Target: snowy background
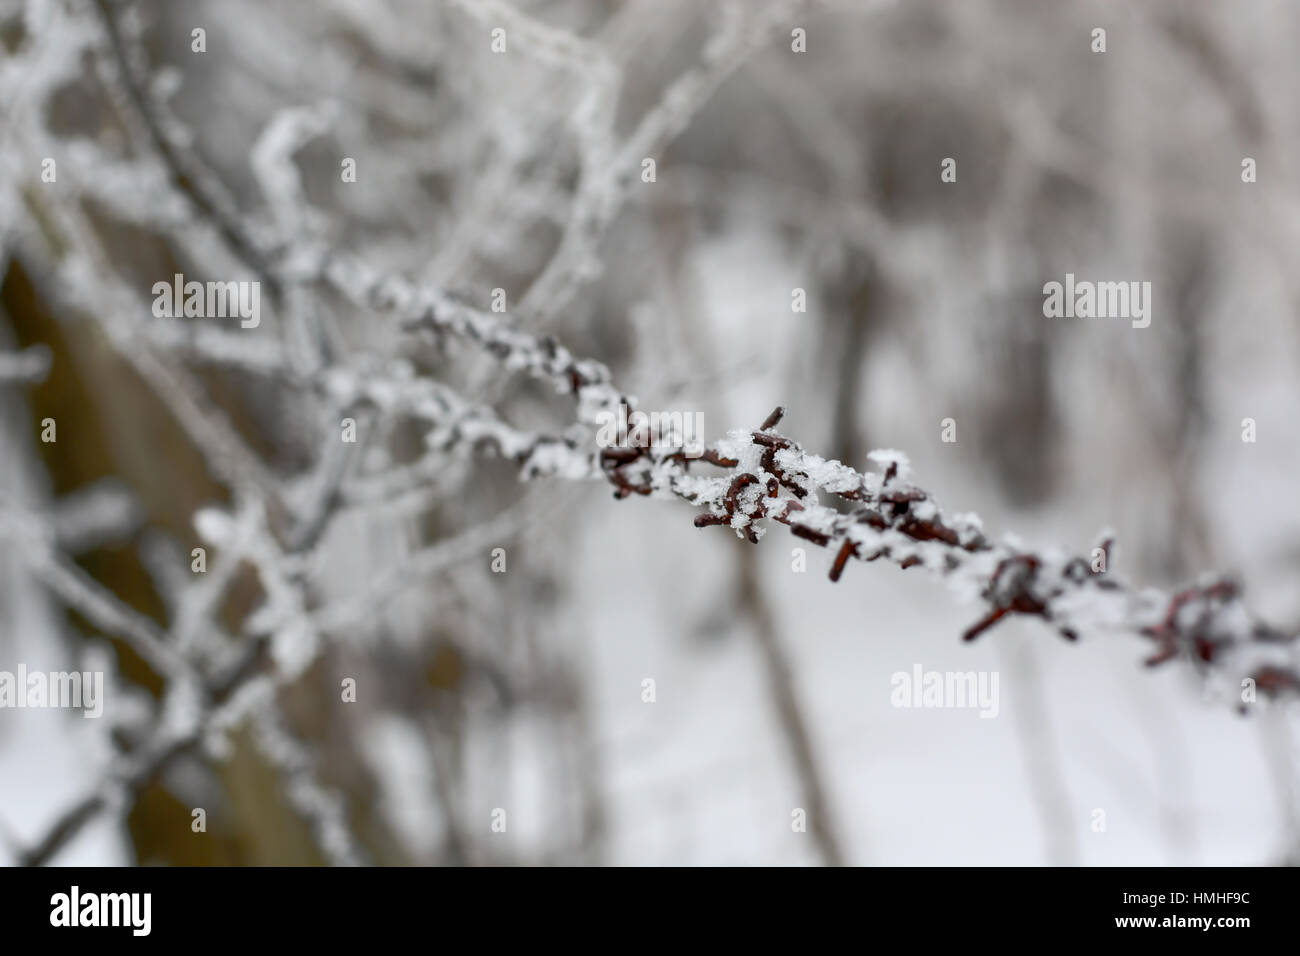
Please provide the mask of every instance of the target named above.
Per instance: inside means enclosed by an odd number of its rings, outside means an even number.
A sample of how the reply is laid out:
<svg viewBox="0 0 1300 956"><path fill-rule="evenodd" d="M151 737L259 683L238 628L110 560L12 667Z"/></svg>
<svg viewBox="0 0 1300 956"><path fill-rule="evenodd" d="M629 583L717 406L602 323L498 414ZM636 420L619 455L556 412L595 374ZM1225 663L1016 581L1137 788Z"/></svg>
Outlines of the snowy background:
<svg viewBox="0 0 1300 956"><path fill-rule="evenodd" d="M0 710L0 849L8 861L112 864L1270 864L1300 861L1295 704L1263 704L1242 716L1183 662L1147 669L1140 637L1088 633L1071 645L1037 619L1009 619L968 645L959 636L984 613L923 570L854 562L831 584L830 555L774 527L756 547L722 528L696 529L682 501L614 500L605 482L520 479L492 448L442 436L422 412L383 404L402 374L435 383L533 433L578 433L572 401L467 341L412 337L389 311L302 276L326 249L433 290L604 363L643 409L701 411L710 441L786 407L782 433L862 470L873 447L905 449L917 480L949 510L978 512L988 533L1086 554L1103 528L1116 532L1115 571L1168 591L1217 573L1239 580L1253 611L1288 633L1300 625L1300 267L1299 7L1288 3L790 2L289 0L0 0L0 670L105 669L110 683L102 721L59 710ZM152 323L149 288L177 272L202 280L263 281L262 326L218 318ZM1065 278L1153 283L1153 321L1044 318L1042 286ZM923 670L998 673L999 713L892 706L891 674ZM271 650L229 703L203 700L208 681L256 639ZM46 845L52 827L90 793L103 797L67 839ZM195 665L151 664L139 651L151 633ZM160 739L194 743L141 774ZM356 454L338 452L345 413L363 434ZM190 550L203 546L211 564L193 575Z"/></svg>

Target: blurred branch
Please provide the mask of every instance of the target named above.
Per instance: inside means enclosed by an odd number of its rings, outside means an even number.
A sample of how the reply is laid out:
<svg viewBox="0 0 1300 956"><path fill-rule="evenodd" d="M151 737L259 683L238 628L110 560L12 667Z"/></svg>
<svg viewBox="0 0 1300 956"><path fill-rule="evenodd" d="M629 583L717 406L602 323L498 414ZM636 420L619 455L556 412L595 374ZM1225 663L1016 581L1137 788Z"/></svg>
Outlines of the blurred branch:
<svg viewBox="0 0 1300 956"><path fill-rule="evenodd" d="M268 263L265 247L245 226L243 217L214 174L178 141L164 119L159 106L137 71L143 59L138 49L132 54L113 0L92 0L108 39L122 87L139 123L146 132L153 149L169 171L176 189L188 197L202 217L211 222L222 238L241 260L265 282L273 298L278 301L282 294L279 281Z"/></svg>
<svg viewBox="0 0 1300 956"><path fill-rule="evenodd" d="M0 387L11 384L32 385L42 383L48 374L52 358L49 349L43 346L33 346L20 352L0 352Z"/></svg>
<svg viewBox="0 0 1300 956"><path fill-rule="evenodd" d="M830 866L844 866L846 862L842 841L837 833L828 792L827 776L822 768L795 681L795 669L778 632L773 609L762 587L757 565L751 553L741 555L739 570L740 593L737 599L752 623L764 664L764 669L777 716L794 763L802 799L806 804L808 824L823 864Z"/></svg>

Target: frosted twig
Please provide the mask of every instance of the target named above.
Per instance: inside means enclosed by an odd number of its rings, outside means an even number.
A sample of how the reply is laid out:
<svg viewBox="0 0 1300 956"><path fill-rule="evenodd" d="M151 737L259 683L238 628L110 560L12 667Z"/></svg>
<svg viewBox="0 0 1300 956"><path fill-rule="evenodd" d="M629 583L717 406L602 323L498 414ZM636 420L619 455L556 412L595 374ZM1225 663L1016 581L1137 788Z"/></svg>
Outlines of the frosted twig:
<svg viewBox="0 0 1300 956"><path fill-rule="evenodd" d="M429 547L413 555L400 566L371 580L362 592L326 604L312 614L313 625L322 631L333 632L358 626L374 617L374 608L386 606L392 598L417 582L427 581L448 568L462 564L472 555L481 554L489 547L515 537L526 523L524 509L517 506L481 524L477 524L451 537L437 541Z"/></svg>
<svg viewBox="0 0 1300 956"><path fill-rule="evenodd" d="M115 479L104 479L71 492L59 498L43 513L28 512L34 520L33 528L43 523L50 528L60 549L72 555L88 551L102 543L128 536L139 528L144 518L137 498Z"/></svg>
<svg viewBox="0 0 1300 956"><path fill-rule="evenodd" d="M539 276L532 282L520 306L540 317L543 322L566 305L579 285L595 271L591 261L596 243L621 208L644 159L657 156L687 125L723 82L800 10L805 8L809 0L778 0L749 17L739 15L740 4L727 8L723 26L706 47L703 62L674 80L610 159L608 168L583 179L559 247Z"/></svg>
<svg viewBox="0 0 1300 956"><path fill-rule="evenodd" d="M292 804L310 824L318 845L332 866L356 866L364 863L364 857L351 832L344 803L336 792L325 787L317 778L314 759L306 746L290 734L272 699L251 711L254 738L261 753L281 774L285 782L285 792Z"/></svg>
<svg viewBox="0 0 1300 956"><path fill-rule="evenodd" d="M171 173L174 186L188 197L202 216L211 222L228 245L246 265L258 274L275 301L281 298L281 284L267 262L265 243L247 229L239 212L215 176L179 142L153 98L152 92L136 74L128 38L124 33L111 0L93 0L107 36L125 98L135 112L135 118L147 133L151 146Z"/></svg>
<svg viewBox="0 0 1300 956"><path fill-rule="evenodd" d="M0 387L9 384L33 385L43 382L48 374L52 360L52 354L46 346L32 346L20 352L0 352Z"/></svg>
<svg viewBox="0 0 1300 956"><path fill-rule="evenodd" d="M200 703L204 711L180 727L160 726L144 745L109 765L86 796L59 815L41 838L20 857L22 865L39 866L46 863L90 822L127 794L133 793L144 787L177 759L200 745L208 723L232 702L240 703L237 693L260 671L265 645L263 641L255 639L245 643L232 667L204 684Z"/></svg>
<svg viewBox="0 0 1300 956"><path fill-rule="evenodd" d="M186 665L173 647L169 645L162 631L153 621L122 602L58 550L47 527L31 514L0 502L0 536L17 538L21 545L17 550L37 577L61 598L69 606L105 632L122 638L162 676L175 676L183 672Z"/></svg>

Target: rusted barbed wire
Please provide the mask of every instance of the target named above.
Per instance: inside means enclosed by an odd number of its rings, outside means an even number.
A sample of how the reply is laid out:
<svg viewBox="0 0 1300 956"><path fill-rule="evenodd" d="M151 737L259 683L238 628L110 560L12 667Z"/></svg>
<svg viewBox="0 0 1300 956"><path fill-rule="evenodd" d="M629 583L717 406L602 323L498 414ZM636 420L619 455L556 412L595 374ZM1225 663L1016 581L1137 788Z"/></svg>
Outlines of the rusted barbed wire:
<svg viewBox="0 0 1300 956"><path fill-rule="evenodd" d="M755 432L733 432L700 459L729 472L720 478L699 478L689 474L689 460L677 452L659 457L649 447L607 450L601 455L605 474L620 499L631 494L676 496L707 510L695 518L696 527L728 526L750 542L758 543L763 519L785 524L796 537L836 552L828 576L838 582L850 558L871 562L884 558L904 570L919 565L973 587L989 610L963 634L963 640L972 641L1010 615L1040 617L1068 641L1078 641L1081 631L1102 628L1132 632L1156 643L1156 650L1144 663L1152 667L1180 657L1208 673L1214 667L1270 696L1300 691L1300 671L1295 662L1297 638L1254 618L1241 602L1240 589L1230 580L1216 580L1168 595L1152 589L1135 590L1107 571L1114 540L1106 535L1097 548L1101 562L1037 553L988 539L975 515L946 516L929 493L909 481L907 459L899 452L873 452L883 471L865 474L805 452L796 442L774 432L785 412L778 407ZM816 501L818 491L834 495L854 504L846 515Z"/></svg>

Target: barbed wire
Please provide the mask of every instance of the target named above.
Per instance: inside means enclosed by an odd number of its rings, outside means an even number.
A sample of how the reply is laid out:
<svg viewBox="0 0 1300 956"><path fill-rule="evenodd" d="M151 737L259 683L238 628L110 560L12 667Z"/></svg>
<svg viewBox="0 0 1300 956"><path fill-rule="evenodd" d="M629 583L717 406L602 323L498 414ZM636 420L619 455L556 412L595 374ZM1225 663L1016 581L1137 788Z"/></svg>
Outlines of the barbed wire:
<svg viewBox="0 0 1300 956"><path fill-rule="evenodd" d="M40 228L6 223L3 233L53 231L64 247L44 257L68 302L104 329L114 349L131 360L209 456L213 472L239 494L235 517L211 541L226 549L227 568L245 560L255 569L268 601L233 636L213 623L227 587L184 586L171 629L161 628L78 568L45 526L14 501L0 509L0 535L24 542L21 552L39 581L104 631L122 637L168 681L162 710L185 717L162 724L105 771L86 797L65 810L23 854L24 863L45 863L89 822L223 728L252 715L266 747L333 860L354 862L362 856L347 835L345 808L317 779L310 753L287 733L270 692L299 673L322 649L325 633L363 615L367 595L317 603L307 559L334 517L352 506L430 483L449 457L497 456L513 463L524 480L605 481L616 496L682 500L699 510L697 528L724 527L754 545L775 525L831 554L830 580L842 581L851 560L925 568L986 608L961 637L971 642L1011 616L1038 618L1069 642L1103 631L1128 633L1149 642L1148 667L1179 661L1221 684L1244 709L1250 687L1269 698L1300 692L1297 635L1268 625L1250 613L1235 582L1213 578L1170 594L1127 584L1112 571L1113 538L1106 534L1088 557L992 540L974 514L947 514L912 477L904 454L873 452L877 471L862 472L812 453L778 430L785 412L780 407L756 428L734 430L693 459L680 448L639 445L600 448L591 434L604 415L639 403L617 387L606 364L573 353L555 338L519 328L438 287L409 280L315 237L250 227L215 175L185 145L183 128L150 89L112 3L95 0L103 34L78 33L72 51L102 47L117 73L110 91L135 119L142 155L114 166L92 143L67 148L76 165L114 170L115 175L81 187L113 209L137 209L117 193L150 200L142 219L167 234L190 234L199 222L285 304L300 290L331 292L357 313L395 321L399 355L363 349L304 364L286 342L151 320L141 297L100 265L70 199L51 200ZM184 375L184 362L234 368L327 401L330 409L370 411L375 429L413 418L425 427L426 456L401 469L365 470L350 458L324 454L308 479L320 492L286 521L272 517L285 489ZM703 64L672 85L621 146L596 138L586 145L599 154L617 151L619 173L585 179L557 253L528 296L547 310L559 309L590 265L594 242L624 198L629 162L657 152L796 4L782 3L752 22L738 20L738 4ZM575 402L573 420L552 431L519 429L494 409L417 370L406 354L417 345L479 348L504 371L546 383ZM446 537L415 558L406 574L377 577L375 592L388 596L444 570L518 520L511 516ZM49 371L45 352L0 355L0 381L31 384ZM22 122L26 153L58 143L38 123ZM52 82L71 76L70 59L49 73ZM44 106L35 90L23 109Z"/></svg>

